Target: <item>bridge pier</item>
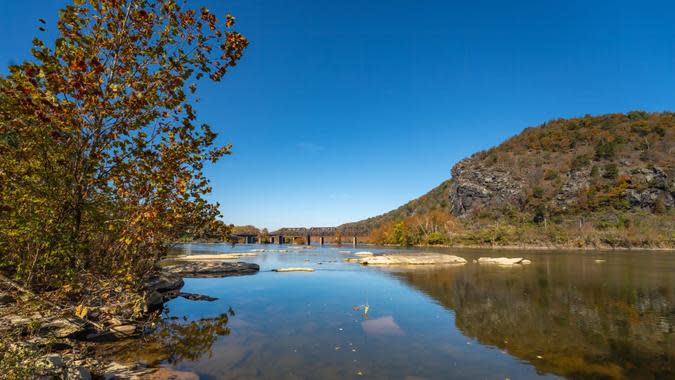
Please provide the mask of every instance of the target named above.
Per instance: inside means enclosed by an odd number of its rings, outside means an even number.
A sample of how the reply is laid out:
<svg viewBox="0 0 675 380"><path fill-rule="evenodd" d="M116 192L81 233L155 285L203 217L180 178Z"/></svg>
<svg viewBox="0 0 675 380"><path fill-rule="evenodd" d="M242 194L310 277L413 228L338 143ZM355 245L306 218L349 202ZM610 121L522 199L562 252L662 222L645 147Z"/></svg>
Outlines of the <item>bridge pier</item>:
<svg viewBox="0 0 675 380"><path fill-rule="evenodd" d="M357 246L357 237L355 236L353 236L353 239L352 244L354 248Z"/></svg>
<svg viewBox="0 0 675 380"><path fill-rule="evenodd" d="M312 235L308 234L306 236L306 245L311 245L311 236Z"/></svg>
<svg viewBox="0 0 675 380"><path fill-rule="evenodd" d="M285 237L282 235L280 235L279 238L279 243L280 245L285 244Z"/></svg>
<svg viewBox="0 0 675 380"><path fill-rule="evenodd" d="M319 239L321 247L322 246L324 245L324 238L322 235Z"/></svg>

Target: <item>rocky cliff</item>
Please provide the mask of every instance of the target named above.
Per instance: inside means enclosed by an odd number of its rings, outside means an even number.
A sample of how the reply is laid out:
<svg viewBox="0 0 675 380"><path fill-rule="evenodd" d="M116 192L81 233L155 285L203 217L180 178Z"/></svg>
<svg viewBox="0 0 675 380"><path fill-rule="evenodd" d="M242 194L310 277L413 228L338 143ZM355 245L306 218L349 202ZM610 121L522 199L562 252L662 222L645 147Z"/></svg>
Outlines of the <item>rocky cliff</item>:
<svg viewBox="0 0 675 380"><path fill-rule="evenodd" d="M521 134L492 149L475 154L471 157L461 161L452 168L452 182L448 195L450 211L457 216L466 216L481 210L511 208L554 214L566 214L587 210L591 211L602 208L635 209L652 212L662 212L675 206L675 175L673 165L673 144L675 140L675 117L673 113L654 113L635 112L627 114L618 114L554 121L535 128L528 128Z"/></svg>

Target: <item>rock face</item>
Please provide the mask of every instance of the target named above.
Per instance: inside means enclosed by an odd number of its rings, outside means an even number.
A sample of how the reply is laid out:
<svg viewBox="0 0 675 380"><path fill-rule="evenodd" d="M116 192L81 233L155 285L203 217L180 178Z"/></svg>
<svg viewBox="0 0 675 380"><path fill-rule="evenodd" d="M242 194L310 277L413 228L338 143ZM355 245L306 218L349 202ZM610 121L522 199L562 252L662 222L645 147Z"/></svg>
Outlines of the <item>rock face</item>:
<svg viewBox="0 0 675 380"><path fill-rule="evenodd" d="M452 169L453 181L448 194L451 213L456 216L466 216L474 209L498 208L507 205L520 208L526 203L528 192L533 190L536 186L529 183L522 174L517 175L499 165L489 165L477 154L456 164ZM628 178L628 185L621 195L633 207L645 210L655 210L659 204L666 208L675 207L675 176L669 176L666 170L659 167L643 168L635 167L631 162L624 160L617 171ZM551 197L551 204L563 211L572 208L579 202L582 193L590 188L594 180L592 166L563 172L557 174L561 183L558 189Z"/></svg>
<svg viewBox="0 0 675 380"><path fill-rule="evenodd" d="M237 262L185 262L179 264L168 266L163 268L165 272L185 277L200 278L213 278L230 276L254 274L260 270L259 265L253 263Z"/></svg>
<svg viewBox="0 0 675 380"><path fill-rule="evenodd" d="M357 263L364 265L375 265L390 266L421 265L450 264L457 265L462 265L466 263L465 259L457 256L431 253L420 253L418 254L405 254L377 255L346 259L345 261Z"/></svg>
<svg viewBox="0 0 675 380"><path fill-rule="evenodd" d="M486 167L475 157L471 157L456 164L452 169L453 181L449 191L450 210L454 215L459 216L465 215L473 209L479 207L488 207L508 203L521 205L524 201L525 195L523 190L524 186L521 182L514 179L510 172L501 170L491 170Z"/></svg>

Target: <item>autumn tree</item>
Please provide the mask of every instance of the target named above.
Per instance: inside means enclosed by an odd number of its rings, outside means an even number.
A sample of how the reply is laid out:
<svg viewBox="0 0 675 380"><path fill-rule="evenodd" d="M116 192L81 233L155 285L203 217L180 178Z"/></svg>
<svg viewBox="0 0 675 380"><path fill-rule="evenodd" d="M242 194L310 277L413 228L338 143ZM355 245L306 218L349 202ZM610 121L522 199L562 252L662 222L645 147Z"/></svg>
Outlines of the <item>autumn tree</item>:
<svg viewBox="0 0 675 380"><path fill-rule="evenodd" d="M202 196L211 190L202 170L206 161L214 162L230 152L230 146L214 146L216 135L208 125L198 124L195 107L197 83L204 80L219 81L240 58L249 41L233 29L234 17L227 15L221 20L205 8L195 9L177 0L76 0L60 12L57 38L51 47L39 39L33 40L33 59L10 67L9 74L0 81L0 269L31 285L56 285L73 280L80 271L92 271L130 280L141 278L166 251L167 243L177 238L187 226L201 226L216 223L217 205L209 204Z"/></svg>

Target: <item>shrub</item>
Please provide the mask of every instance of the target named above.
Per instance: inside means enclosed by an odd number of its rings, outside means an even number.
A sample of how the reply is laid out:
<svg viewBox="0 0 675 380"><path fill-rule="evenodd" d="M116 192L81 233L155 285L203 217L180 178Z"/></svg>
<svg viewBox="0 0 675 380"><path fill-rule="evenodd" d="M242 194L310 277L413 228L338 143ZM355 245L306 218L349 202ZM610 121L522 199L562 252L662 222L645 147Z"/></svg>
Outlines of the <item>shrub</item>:
<svg viewBox="0 0 675 380"><path fill-rule="evenodd" d="M574 157L571 163L571 168L573 171L577 171L582 169L586 167L590 162L590 158L586 155L582 154Z"/></svg>
<svg viewBox="0 0 675 380"><path fill-rule="evenodd" d="M604 166L604 170L603 177L609 179L616 179L618 175L618 168L616 164L614 163L610 163Z"/></svg>
<svg viewBox="0 0 675 380"><path fill-rule="evenodd" d="M612 141L609 141L603 138L599 140L599 141L596 147L595 153L596 159L610 159L614 157L615 153L615 147L616 143Z"/></svg>
<svg viewBox="0 0 675 380"><path fill-rule="evenodd" d="M544 189L538 186L534 186L536 187L533 187L532 192L533 197L539 199L543 198L545 191L544 193Z"/></svg>
<svg viewBox="0 0 675 380"><path fill-rule="evenodd" d="M558 178L558 171L554 169L548 169L545 171L544 178L544 179L549 181L554 180Z"/></svg>

